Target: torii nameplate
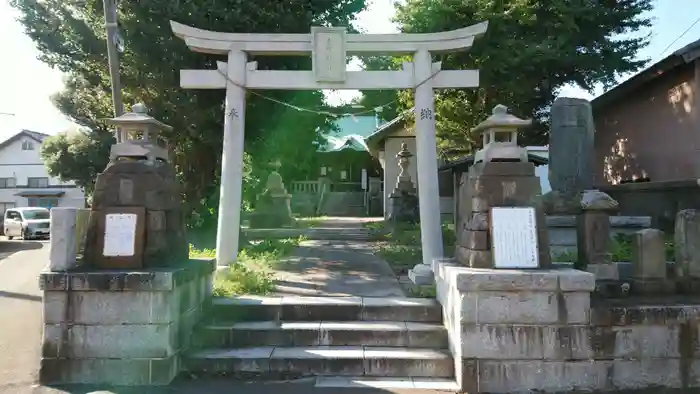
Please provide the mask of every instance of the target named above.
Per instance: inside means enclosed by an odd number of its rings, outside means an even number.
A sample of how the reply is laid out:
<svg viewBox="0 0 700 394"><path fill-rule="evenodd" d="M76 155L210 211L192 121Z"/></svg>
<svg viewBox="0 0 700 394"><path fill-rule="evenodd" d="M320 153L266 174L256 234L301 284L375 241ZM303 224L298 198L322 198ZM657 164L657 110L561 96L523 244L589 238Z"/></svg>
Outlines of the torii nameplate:
<svg viewBox="0 0 700 394"><path fill-rule="evenodd" d="M311 27L312 43L312 67L315 78L317 82L335 82L340 83L345 82L346 76L346 29L343 27Z"/></svg>

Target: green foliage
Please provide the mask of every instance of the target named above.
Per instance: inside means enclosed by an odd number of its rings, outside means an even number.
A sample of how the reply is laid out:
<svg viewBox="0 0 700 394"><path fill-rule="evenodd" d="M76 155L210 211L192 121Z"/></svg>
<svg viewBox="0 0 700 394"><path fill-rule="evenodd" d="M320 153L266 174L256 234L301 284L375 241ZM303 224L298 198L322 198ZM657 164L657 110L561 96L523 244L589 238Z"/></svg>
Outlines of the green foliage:
<svg viewBox="0 0 700 394"><path fill-rule="evenodd" d="M60 134L46 138L42 143L41 152L41 157L47 165L50 175L57 177L63 181L74 180L78 186L83 187L88 195L92 193L94 186L94 180L98 173L102 171L107 163L109 156L109 147L113 141L113 137L111 133L103 129L97 129L89 132L78 131Z"/></svg>
<svg viewBox="0 0 700 394"><path fill-rule="evenodd" d="M264 295L268 294L274 290L274 281L271 274L250 268L241 264L232 264L226 269L216 273L213 283L213 295L217 297L222 297L247 294L258 295Z"/></svg>
<svg viewBox="0 0 700 394"><path fill-rule="evenodd" d="M407 289L410 297L423 298L429 298L433 299L436 298L436 285L425 285L423 286L412 286Z"/></svg>
<svg viewBox="0 0 700 394"><path fill-rule="evenodd" d="M376 253L386 260L396 275L406 275L411 268L422 261L422 256L420 228L419 224L399 226L395 231L387 232L385 227L387 224L383 222L367 223L365 226L375 232L384 234L385 242L377 245ZM443 222L442 227L443 248L448 249L454 246L456 238L453 224Z"/></svg>
<svg viewBox="0 0 700 394"><path fill-rule="evenodd" d="M540 122L525 134L523 144L546 144L547 111L559 89L566 84L573 83L589 91L599 84L608 87L614 85L618 75L638 71L645 65L645 61L635 60L636 53L648 43L648 36L629 34L652 25L647 12L652 9L653 0L617 0L603 1L581 0L476 0L464 1L442 0L407 0L397 8L396 21L403 33L441 32L464 27L485 21L489 22L488 32L482 37L477 38L469 51L437 57L444 69L463 69L478 68L480 72L480 88L442 91L436 99L437 124L439 147L445 155L455 151L472 152L480 140L466 131L485 119L496 104L506 104L517 116L533 118ZM405 59L369 58L367 62L370 69L397 69ZM386 92L363 92L367 98L362 101L372 103L389 99ZM402 109L413 106L411 93L398 92Z"/></svg>
<svg viewBox="0 0 700 394"><path fill-rule="evenodd" d="M120 71L124 104L142 101L149 107L151 115L175 128L165 135L174 154L178 174L184 184L184 201L187 213L199 208L196 224L204 227L216 213L220 171L224 113L224 90L193 91L179 88L179 69L215 69L215 62L225 57L192 52L170 29L170 20L209 30L247 33L308 33L311 25L349 26L355 14L364 8L364 0L301 0L287 1L271 0L249 1L240 0L200 1L141 0L118 2L119 32L124 41L124 52L120 54ZM82 166L82 158L105 157L110 143L105 143L103 119L112 116L109 76L102 0L11 0L11 4L20 12L19 20L40 51L40 61L67 74L65 89L53 97L54 104L73 121L92 130L74 150L81 159L73 159L59 152L67 151L67 142L58 140L45 153L51 173L65 179L75 179L90 188L90 181L106 164L103 159ZM247 162L246 200L251 201L262 173L270 170L266 164L277 157L283 162L282 175L287 178L303 177L313 167L314 153L313 143L319 139L319 133L331 128L328 116L303 112L248 94L246 111L246 149L250 156ZM322 92L267 91L266 96L304 108L325 109ZM310 57L255 57L259 69L310 69Z"/></svg>
<svg viewBox="0 0 700 394"><path fill-rule="evenodd" d="M214 296L227 296L247 294L265 295L274 290L274 278L270 271L280 259L292 253L304 238L290 238L278 240L265 240L249 244L242 248L237 257L237 261L224 270L217 272L214 279ZM190 257L205 257L212 258L216 256L216 251L212 249L198 249L190 244Z"/></svg>

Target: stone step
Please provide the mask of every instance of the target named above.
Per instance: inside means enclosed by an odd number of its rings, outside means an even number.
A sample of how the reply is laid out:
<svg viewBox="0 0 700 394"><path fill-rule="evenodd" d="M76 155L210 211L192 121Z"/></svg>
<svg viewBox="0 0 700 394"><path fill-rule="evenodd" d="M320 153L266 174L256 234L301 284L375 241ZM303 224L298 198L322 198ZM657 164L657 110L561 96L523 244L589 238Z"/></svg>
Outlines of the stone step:
<svg viewBox="0 0 700 394"><path fill-rule="evenodd" d="M261 322L245 322L229 324L206 325L198 329L196 336L198 348L237 348L266 346L285 347L320 346L372 346L425 348L442 349L447 348L448 339L445 327L440 324L396 321L397 322L382 322L378 321L366 322L284 322L265 321Z"/></svg>
<svg viewBox="0 0 700 394"><path fill-rule="evenodd" d="M260 378L282 376L289 378L311 376L368 376L377 377L450 378L454 376L454 364L451 356L447 351L426 349L367 347L257 347L259 348L205 350L192 353L184 358L185 366L190 373L197 374L231 374L240 376Z"/></svg>
<svg viewBox="0 0 700 394"><path fill-rule="evenodd" d="M213 323L239 322L246 321L287 321L291 322L356 321L394 321L436 323L442 323L442 308L436 300L420 298L339 297L316 297L294 296L269 297L249 296L240 296L238 297L215 298L212 302L210 317Z"/></svg>
<svg viewBox="0 0 700 394"><path fill-rule="evenodd" d="M324 388L362 388L385 389L406 389L431 390L455 392L461 391L454 379L434 378L391 377L339 376L323 376L317 378L315 387Z"/></svg>

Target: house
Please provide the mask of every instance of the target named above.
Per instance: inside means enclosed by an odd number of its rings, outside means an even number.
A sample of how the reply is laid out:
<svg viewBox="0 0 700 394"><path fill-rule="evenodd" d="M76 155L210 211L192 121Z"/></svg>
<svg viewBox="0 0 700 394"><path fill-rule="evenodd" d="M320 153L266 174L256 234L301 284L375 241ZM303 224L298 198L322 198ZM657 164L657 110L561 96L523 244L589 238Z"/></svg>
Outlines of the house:
<svg viewBox="0 0 700 394"><path fill-rule="evenodd" d="M654 182L696 179L700 178L700 74L700 39L671 54L592 101L592 106L596 129L595 142L596 185L611 185L641 180Z"/></svg>
<svg viewBox="0 0 700 394"><path fill-rule="evenodd" d="M85 206L85 196L83 190L76 186L74 182L62 182L55 178L50 176L40 156L40 149L42 141L48 136L45 134L27 130L23 130L0 144L0 209L3 214L6 209L14 207L33 206L39 206L49 208L58 206L77 207L81 208Z"/></svg>

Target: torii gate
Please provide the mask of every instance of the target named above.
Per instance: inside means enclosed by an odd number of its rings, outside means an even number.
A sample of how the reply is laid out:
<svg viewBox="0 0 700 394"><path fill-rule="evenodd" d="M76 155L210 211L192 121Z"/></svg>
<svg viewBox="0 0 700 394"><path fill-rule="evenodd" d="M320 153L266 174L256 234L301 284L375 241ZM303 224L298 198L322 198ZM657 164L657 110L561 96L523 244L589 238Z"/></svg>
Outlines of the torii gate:
<svg viewBox="0 0 700 394"><path fill-rule="evenodd" d="M244 145L245 107L245 89L258 89L319 90L324 89L415 89L415 103L417 172L423 264L430 266L432 259L443 255L438 183L433 89L479 87L479 70L456 70L442 71L440 62L432 63L431 54L452 52L470 49L475 38L486 32L488 23L484 22L468 27L447 32L423 34L346 34L346 29L341 27L311 27L311 34L254 34L213 32L192 27L171 21L172 30L192 51L229 56L227 62L217 62L217 70L180 70L180 86L187 89L226 89L225 114L219 209L216 250L217 264L224 265L236 258L239 241ZM368 54L413 55L413 63L404 63L401 71L346 71L346 55ZM290 55L312 56L313 71L269 71L257 70L257 62L247 62L247 53L259 56Z"/></svg>

